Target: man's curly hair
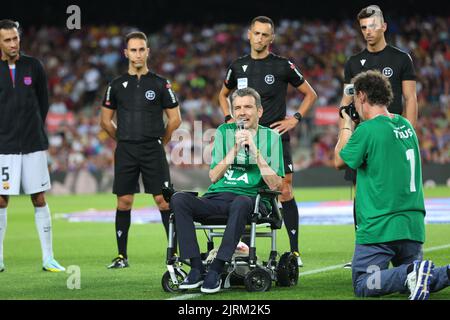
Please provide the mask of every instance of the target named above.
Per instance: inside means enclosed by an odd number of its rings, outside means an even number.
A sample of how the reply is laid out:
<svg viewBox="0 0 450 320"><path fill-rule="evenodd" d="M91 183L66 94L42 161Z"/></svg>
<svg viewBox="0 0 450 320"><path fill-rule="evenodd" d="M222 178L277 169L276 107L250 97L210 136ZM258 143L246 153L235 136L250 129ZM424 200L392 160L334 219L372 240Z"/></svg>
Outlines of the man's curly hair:
<svg viewBox="0 0 450 320"><path fill-rule="evenodd" d="M352 79L352 83L354 84L355 96L359 92L364 92L367 96L369 103L373 105L381 105L388 106L392 103L393 99L393 93L391 85L388 79L384 76L378 71L372 70L368 70L370 71L363 72L359 74Z"/></svg>

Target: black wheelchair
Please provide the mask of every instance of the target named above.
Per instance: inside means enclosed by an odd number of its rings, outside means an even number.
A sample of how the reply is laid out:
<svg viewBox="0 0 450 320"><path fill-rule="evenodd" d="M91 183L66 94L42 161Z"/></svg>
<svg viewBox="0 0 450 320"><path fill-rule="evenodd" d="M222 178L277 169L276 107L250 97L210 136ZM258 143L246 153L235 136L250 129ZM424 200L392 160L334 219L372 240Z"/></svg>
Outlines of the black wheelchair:
<svg viewBox="0 0 450 320"><path fill-rule="evenodd" d="M222 276L222 288L227 289L233 286L244 286L250 292L262 292L270 290L273 280L278 286L287 287L297 285L299 276L299 268L296 256L290 252L286 252L279 256L276 246L276 231L282 227L283 222L281 212L281 206L277 200L280 192L268 190L260 190L257 195L254 209L249 219L243 235L250 238L250 242L248 255L233 255L232 261L226 264ZM168 246L166 256L166 264L167 270L163 275L161 283L164 291L173 293L187 291L179 289L179 285L183 282L188 273L182 269L184 264L190 266L190 262L179 258L176 254L176 245L174 241L174 214L170 217ZM209 266L208 257L214 249L214 238L222 237L228 218L221 216L211 216L200 221L196 221L195 230L204 230L207 238L207 252L201 253L202 261L207 272ZM256 240L259 237L271 238L271 250L267 261L259 261L256 252ZM259 206L263 197L271 200L272 211L266 215L260 214ZM166 201L170 202L171 197L175 192L172 186L163 189L163 195ZM197 196L199 192L183 191ZM257 231L263 229L266 231Z"/></svg>

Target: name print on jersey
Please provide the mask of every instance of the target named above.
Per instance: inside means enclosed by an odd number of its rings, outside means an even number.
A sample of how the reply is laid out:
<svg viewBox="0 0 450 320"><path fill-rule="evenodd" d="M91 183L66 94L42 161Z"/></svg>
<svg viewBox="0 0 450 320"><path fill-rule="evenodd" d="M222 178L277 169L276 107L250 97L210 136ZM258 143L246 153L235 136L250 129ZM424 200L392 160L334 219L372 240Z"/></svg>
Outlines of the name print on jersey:
<svg viewBox="0 0 450 320"><path fill-rule="evenodd" d="M396 128L392 131L395 133L397 139L407 139L413 136L413 132L411 128L406 129L408 130L402 130L406 127L404 126Z"/></svg>

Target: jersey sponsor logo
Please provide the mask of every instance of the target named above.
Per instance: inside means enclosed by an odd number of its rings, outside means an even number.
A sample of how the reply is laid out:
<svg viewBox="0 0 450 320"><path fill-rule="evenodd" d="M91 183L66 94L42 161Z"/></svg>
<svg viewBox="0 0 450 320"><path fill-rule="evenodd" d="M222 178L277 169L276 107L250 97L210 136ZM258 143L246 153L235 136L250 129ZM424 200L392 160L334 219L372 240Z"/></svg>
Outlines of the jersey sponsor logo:
<svg viewBox="0 0 450 320"><path fill-rule="evenodd" d="M243 89L248 87L248 78L238 78L237 81L237 89Z"/></svg>
<svg viewBox="0 0 450 320"><path fill-rule="evenodd" d="M145 96L147 99L151 101L155 99L156 95L154 91L152 90L148 90L147 92L146 90Z"/></svg>
<svg viewBox="0 0 450 320"><path fill-rule="evenodd" d="M28 86L30 86L32 83L32 77L30 76L25 76L24 79L24 84Z"/></svg>
<svg viewBox="0 0 450 320"><path fill-rule="evenodd" d="M248 65L243 65L242 68L245 73L248 67Z"/></svg>
<svg viewBox="0 0 450 320"><path fill-rule="evenodd" d="M123 87L126 88L128 84L128 81L126 81L122 83Z"/></svg>
<svg viewBox="0 0 450 320"><path fill-rule="evenodd" d="M397 139L407 139L413 136L413 130L410 128L406 129L405 130L406 126L400 126L402 127L398 127L393 130Z"/></svg>
<svg viewBox="0 0 450 320"><path fill-rule="evenodd" d="M230 169L224 174L225 178L229 181L242 181L246 183L246 184L250 183L248 181L248 175L249 174L245 173L236 178L233 178L234 170L230 170Z"/></svg>
<svg viewBox="0 0 450 320"><path fill-rule="evenodd" d="M9 190L10 189L10 185L9 182L3 182L3 189L5 190Z"/></svg>
<svg viewBox="0 0 450 320"><path fill-rule="evenodd" d="M366 59L361 59L363 60L360 60L362 66L364 66L364 65L366 61Z"/></svg>
<svg viewBox="0 0 450 320"><path fill-rule="evenodd" d="M273 75L269 74L267 75L266 75L264 79L265 81L268 85L272 85L274 83L275 79L275 77Z"/></svg>
<svg viewBox="0 0 450 320"><path fill-rule="evenodd" d="M387 77L390 78L393 74L393 69L389 67L385 67L382 71L382 74Z"/></svg>

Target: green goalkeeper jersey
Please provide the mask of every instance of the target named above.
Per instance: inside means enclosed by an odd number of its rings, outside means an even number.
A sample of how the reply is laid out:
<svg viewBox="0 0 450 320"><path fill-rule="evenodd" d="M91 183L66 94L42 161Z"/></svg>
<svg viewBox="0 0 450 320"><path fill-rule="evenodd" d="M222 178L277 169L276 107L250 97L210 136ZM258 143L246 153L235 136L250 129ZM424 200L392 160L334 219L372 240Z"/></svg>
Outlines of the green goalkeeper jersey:
<svg viewBox="0 0 450 320"><path fill-rule="evenodd" d="M241 195L256 196L259 189L267 189L268 187L263 179L259 168L254 157L246 155L245 150L241 148L234 160L222 178L208 188L207 193L229 192ZM258 126L257 134L254 137L255 144L260 153L277 175L284 177L284 166L282 145L280 135L270 128ZM212 159L210 168L213 169L228 153L235 144L235 135L237 128L235 123L220 125L216 131L212 155ZM266 206L270 208L269 202L265 201Z"/></svg>
<svg viewBox="0 0 450 320"><path fill-rule="evenodd" d="M425 241L425 228L424 224L425 210L422 183L421 161L418 140L415 132L409 121L399 115L395 115L391 118L381 115L370 120L362 122L356 129L346 145L341 151L340 155L344 162L350 167L357 170L356 197L356 244L370 244L401 240Z"/></svg>

